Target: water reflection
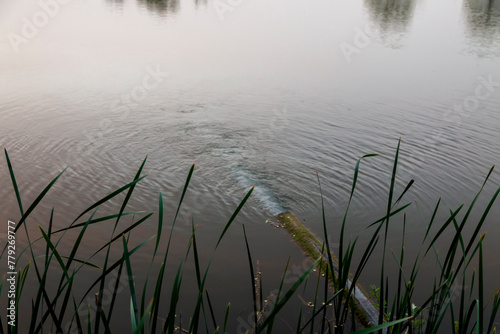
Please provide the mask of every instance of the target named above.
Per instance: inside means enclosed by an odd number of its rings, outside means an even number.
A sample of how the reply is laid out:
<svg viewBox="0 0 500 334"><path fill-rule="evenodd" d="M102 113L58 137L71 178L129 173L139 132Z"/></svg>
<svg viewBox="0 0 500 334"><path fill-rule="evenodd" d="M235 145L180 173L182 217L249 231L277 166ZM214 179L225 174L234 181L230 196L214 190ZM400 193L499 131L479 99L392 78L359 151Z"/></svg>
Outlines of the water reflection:
<svg viewBox="0 0 500 334"><path fill-rule="evenodd" d="M180 0L136 0L141 6L146 8L147 10L155 13L161 16L165 16L175 14L177 13L180 7Z"/></svg>
<svg viewBox="0 0 500 334"><path fill-rule="evenodd" d="M177 14L180 8L180 0L136 0L136 2L140 8L145 8L149 12L155 15L161 16L163 17ZM123 10L124 6L130 4L130 1L124 0L106 0L106 2L112 10L121 11ZM201 4L206 4L206 0L194 0L197 7Z"/></svg>
<svg viewBox="0 0 500 334"><path fill-rule="evenodd" d="M413 17L416 0L364 0L365 6L369 13L369 16L374 26L375 30L379 32L381 38L387 46L390 46L396 48L401 47L403 37L408 31Z"/></svg>
<svg viewBox="0 0 500 334"><path fill-rule="evenodd" d="M124 0L106 0L107 5L115 11L120 12L124 11L123 10L124 4Z"/></svg>
<svg viewBox="0 0 500 334"><path fill-rule="evenodd" d="M465 19L466 35L474 47L474 52L481 56L488 56L496 48L491 48L495 44L500 44L499 40L500 34L500 1L496 0L465 0L463 5Z"/></svg>
<svg viewBox="0 0 500 334"><path fill-rule="evenodd" d="M206 6L208 2L208 0L194 0L195 2L195 6L197 7L202 6Z"/></svg>

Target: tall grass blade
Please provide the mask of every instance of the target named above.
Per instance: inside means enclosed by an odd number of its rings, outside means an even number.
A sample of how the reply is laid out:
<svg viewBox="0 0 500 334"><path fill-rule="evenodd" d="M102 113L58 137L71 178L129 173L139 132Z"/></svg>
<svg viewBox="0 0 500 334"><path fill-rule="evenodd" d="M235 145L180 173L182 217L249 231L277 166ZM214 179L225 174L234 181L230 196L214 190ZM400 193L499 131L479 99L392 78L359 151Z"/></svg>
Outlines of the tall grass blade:
<svg viewBox="0 0 500 334"><path fill-rule="evenodd" d="M205 293L207 297L208 307L209 305L210 314L213 326L215 327L213 328L218 328L218 327L214 311L211 300L209 296L208 290L205 289Z"/></svg>
<svg viewBox="0 0 500 334"><path fill-rule="evenodd" d="M89 221L91 222L87 222L76 224L74 224L65 228L59 229L53 232L53 234L56 234L80 227L82 227L88 224L89 226L98 223L110 220L117 218L120 214L113 214L115 215L104 216L106 217L96 218ZM136 211L134 212L130 212L122 213L121 215L122 217L130 215L134 215L144 213L144 211Z"/></svg>
<svg viewBox="0 0 500 334"><path fill-rule="evenodd" d="M77 328L78 333L81 334L83 333L83 328L81 323L80 318L79 316L76 316L76 320ZM78 308L77 308L75 299L73 297L73 304L75 315L79 314L78 313ZM70 325L70 329L71 331L71 327Z"/></svg>
<svg viewBox="0 0 500 334"><path fill-rule="evenodd" d="M461 325L461 333L467 333L468 328L471 320L474 309L474 308L477 304L477 300L473 300L473 301L470 306L465 320Z"/></svg>
<svg viewBox="0 0 500 334"><path fill-rule="evenodd" d="M379 325L354 332L353 334L366 334L373 333L377 331L391 327L409 320L413 318L411 317L405 317L407 318L400 319L390 322Z"/></svg>
<svg viewBox="0 0 500 334"><path fill-rule="evenodd" d="M129 189L123 202L116 220L115 226L113 231L115 230L122 216L135 188L137 183L134 183ZM134 181L138 181L148 157L146 156L141 165L134 178Z"/></svg>
<svg viewBox="0 0 500 334"><path fill-rule="evenodd" d="M217 243L215 247L216 248L218 247L225 234L236 217L248 199L251 195L255 187L254 185L248 192L244 198L240 203L228 222L224 228L223 232L221 234Z"/></svg>
<svg viewBox="0 0 500 334"><path fill-rule="evenodd" d="M276 302L280 298L284 283L290 260L290 257L289 257L286 264L282 277L278 291L276 297ZM272 319L269 324L267 333L270 334L272 333L272 331L274 324L274 319ZM275 303L273 306L274 309L275 305Z"/></svg>
<svg viewBox="0 0 500 334"><path fill-rule="evenodd" d="M385 223L385 230L383 246L382 255L382 260L380 274L380 286L379 309L379 324L382 324L384 319L384 299L385 295L384 286L385 264L385 260L388 229L391 210L397 170L401 140L400 138L397 148L394 160L393 170L391 180L388 199L387 206L387 219Z"/></svg>
<svg viewBox="0 0 500 334"><path fill-rule="evenodd" d="M494 300L490 317L487 333L491 333L495 320L497 314L500 306L500 301L499 294L498 290L496 290L494 296Z"/></svg>
<svg viewBox="0 0 500 334"><path fill-rule="evenodd" d="M466 249L466 254L472 247L475 239L479 233L479 232L487 217L493 205L497 198L500 193L500 189L499 187L488 204L487 207L484 212L477 225L471 237L468 245Z"/></svg>
<svg viewBox="0 0 500 334"><path fill-rule="evenodd" d="M114 242L118 240L124 235L130 233L132 230L140 225L148 219L153 215L153 213L149 213L144 217L140 219L136 222L134 223L130 226L119 233L108 242L102 246L95 252L93 254L90 258L94 257L96 255L100 252L108 247Z"/></svg>
<svg viewBox="0 0 500 334"><path fill-rule="evenodd" d="M90 334L92 333L91 324L91 319L90 304L88 307L87 327L87 333Z"/></svg>
<svg viewBox="0 0 500 334"><path fill-rule="evenodd" d="M138 334L142 332L143 332L145 324L147 321L146 319L149 314L151 310L152 305L153 304L149 303L143 315L140 319L139 323L137 324L136 329L134 332L134 334Z"/></svg>
<svg viewBox="0 0 500 334"><path fill-rule="evenodd" d="M36 300L33 305L33 309L31 317L30 326L30 334L34 330L37 319L38 311L41 301L43 304L42 293L42 289L44 289L45 285L46 276L48 271L48 268L52 255L49 259L49 250L50 248L48 244L46 244L45 260L43 278L40 277L36 263L36 259L33 259L36 273L39 284L39 288L37 293ZM50 239L52 234L52 230L54 209L51 209L51 215L49 221L48 237L50 241ZM25 249L29 248L33 258L34 254L32 249L31 244L27 247Z"/></svg>
<svg viewBox="0 0 500 334"><path fill-rule="evenodd" d="M296 334L302 333L301 332L300 328L301 328L302 312L302 308L300 308L300 309L297 322L296 330Z"/></svg>
<svg viewBox="0 0 500 334"><path fill-rule="evenodd" d="M15 193L18 205L18 206L22 217L24 214L24 212L20 194L16 179L14 175L14 173L12 165L8 154L6 149L4 149L4 151L9 171L11 180Z"/></svg>
<svg viewBox="0 0 500 334"><path fill-rule="evenodd" d="M264 321L261 326L259 326L257 333L262 332L277 315L290 299L296 291L304 281L309 274L317 265L321 261L321 256L309 267L285 294L282 299L277 301L276 305Z"/></svg>
<svg viewBox="0 0 500 334"><path fill-rule="evenodd" d="M231 304L229 302L226 309L226 311L224 320L223 329L223 333L226 333L226 329L229 317L230 309Z"/></svg>
<svg viewBox="0 0 500 334"><path fill-rule="evenodd" d="M161 238L162 231L163 225L163 199L162 194L160 191L159 198L159 210L158 221L157 238L154 251L152 258L152 262L155 257L158 249L158 248Z"/></svg>
<svg viewBox="0 0 500 334"><path fill-rule="evenodd" d="M53 305L50 301L45 289L42 290L43 297L46 303L48 309L47 313L48 312L52 318L53 322L56 327L57 331L57 333L63 333L63 330L60 322L53 307ZM40 326L39 328L43 325L43 319L42 322L38 325ZM36 333L39 329L37 329Z"/></svg>
<svg viewBox="0 0 500 334"><path fill-rule="evenodd" d="M65 168L61 173L56 176L44 189L38 196L28 209L26 211L16 226L14 232L18 232L16 231L24 224L26 219L41 201L45 196L50 189L62 175L66 170Z"/></svg>
<svg viewBox="0 0 500 334"><path fill-rule="evenodd" d="M90 222L98 210L96 209L91 216L80 232L71 251L70 255L66 264L66 268L68 268L69 269L78 249L80 245L82 239L85 233Z"/></svg>
<svg viewBox="0 0 500 334"><path fill-rule="evenodd" d="M69 299L73 291L72 288L74 280L75 272L74 270L72 274L68 283L68 287L66 288L66 292L65 296L63 300L63 303L60 310L59 317L59 318L61 322L63 321Z"/></svg>
<svg viewBox="0 0 500 334"><path fill-rule="evenodd" d="M125 261L125 260L123 256L112 265L107 268L90 286L83 295L78 305L79 307L83 302L84 300L90 292L96 285L100 283L103 278L111 273L115 269ZM155 237L153 236L143 242L128 252L129 256L129 257L135 253L135 252L141 248L151 240Z"/></svg>
<svg viewBox="0 0 500 334"><path fill-rule="evenodd" d="M478 289L478 295L479 299L478 304L478 318L477 320L478 324L477 328L477 332L482 334L484 331L484 284L483 261L483 248L482 244L483 238L479 242L479 256Z"/></svg>
<svg viewBox="0 0 500 334"><path fill-rule="evenodd" d="M434 237L430 243L425 253L426 254L428 253L430 249L434 246L436 242L444 231L446 230L449 225L449 224L453 222L455 218L461 210L463 208L464 204L460 205L455 211L453 211L451 215L443 225L438 232ZM457 235L460 235L460 231L457 230Z"/></svg>
<svg viewBox="0 0 500 334"><path fill-rule="evenodd" d="M169 252L172 237L174 229L177 219L179 213L186 193L195 168L195 163L191 167L186 179L181 197L179 201L175 216L171 228L167 248L165 252L162 264L158 278L155 290L155 294L161 295L165 267L167 260ZM159 311L159 297L153 302L152 309L152 319L151 332L154 333L156 332L157 322Z"/></svg>
<svg viewBox="0 0 500 334"><path fill-rule="evenodd" d="M428 226L427 225L426 233L424 237L424 241L428 237L429 233L434 221L442 199L440 197L433 212L431 219Z"/></svg>
<svg viewBox="0 0 500 334"><path fill-rule="evenodd" d="M130 316L131 320L132 332L135 333L137 329L137 310L136 310L134 305L133 298L130 298Z"/></svg>
<svg viewBox="0 0 500 334"><path fill-rule="evenodd" d="M81 213L76 218L71 225L73 225L79 219L87 213L103 204L107 202L111 199L122 193L124 191L134 186L148 176L149 175L144 175L144 176L137 179L122 187L108 195L104 197L86 209Z"/></svg>
<svg viewBox="0 0 500 334"><path fill-rule="evenodd" d="M359 173L359 167L362 160L366 158L378 156L378 154L368 154L360 158L357 162L355 168L351 190L349 200L345 212L341 226L340 234L339 239L339 277L346 275L344 268L344 254L343 256L344 248L344 239L345 227L349 210L356 187L358 177ZM326 226L325 219L323 219L323 227L327 248L328 257L330 262L330 268L334 268L331 259L331 249L329 244L327 235L326 230ZM346 283L345 278L339 285L339 289L343 288L347 282ZM339 317L340 315L340 310L341 309L337 308L337 312L336 316ZM338 303L338 308L341 304L341 303ZM387 213L390 214L390 212Z"/></svg>
<svg viewBox="0 0 500 334"><path fill-rule="evenodd" d="M66 265L64 263L56 248L54 246L45 232L41 226L39 226L39 228L44 238L51 250L57 261L60 265L64 275L69 282L70 278L70 277L67 271Z"/></svg>
<svg viewBox="0 0 500 334"><path fill-rule="evenodd" d="M134 180L130 186L128 191L122 204L117 218L114 225L111 235L112 240L118 224L132 194L135 188L137 182L141 180L140 176L141 174L147 159L147 155L135 175ZM97 307L97 315L95 325L95 332L99 334L99 329L101 317L102 304L102 298L98 298ZM103 268L103 272L107 268L110 251L110 246L108 246L105 258ZM98 295L102 297L106 278L105 276L101 281L99 290ZM136 313L135 321L137 322L138 318L137 312ZM135 309L137 311L137 303L134 303ZM77 219L82 216L86 212L84 211ZM134 292L132 299L136 297Z"/></svg>
<svg viewBox="0 0 500 334"><path fill-rule="evenodd" d="M254 273L253 263L249 246L246 234L245 226L243 224L243 229L248 259L250 271L250 281L252 294L254 315L254 330L255 332L258 328L258 314L257 299L255 285L255 281L256 277Z"/></svg>
<svg viewBox="0 0 500 334"><path fill-rule="evenodd" d="M180 292L180 288L182 281L182 271L183 261L181 260L174 282L171 294L170 307L166 323L165 324L168 330L168 334L173 334L175 329L175 317L177 304L179 300Z"/></svg>
<svg viewBox="0 0 500 334"><path fill-rule="evenodd" d="M332 301L339 296L345 291L343 290L338 290L330 299L329 297L328 301L312 314L308 321L301 327L299 332L303 332L307 327L307 326L315 320L317 316L318 315L325 310Z"/></svg>
<svg viewBox="0 0 500 334"><path fill-rule="evenodd" d="M113 290L113 292L111 300L109 307L109 312L107 317L108 321L111 321L112 313L114 309L114 305L115 303L118 290L120 283L121 276L123 267L123 261L119 266L115 284Z"/></svg>
<svg viewBox="0 0 500 334"><path fill-rule="evenodd" d="M213 256L212 257L205 271L199 291L198 298L195 309L193 313L192 319L189 331L193 333L193 334L197 334L198 329L199 317L200 310L203 300L203 291L206 280ZM213 252L215 253L223 237L248 199L255 187L254 185L240 203L225 226L223 231L220 236L216 245Z"/></svg>
<svg viewBox="0 0 500 334"><path fill-rule="evenodd" d="M130 259L130 254L128 250L126 237L122 235L123 247L124 250L123 255L125 261L127 272L129 285L131 296L131 301L132 319L131 317L133 331L135 332L139 320L137 303L135 290L135 286Z"/></svg>
<svg viewBox="0 0 500 334"><path fill-rule="evenodd" d="M75 224L65 228L59 229L50 233L53 235L56 234L80 227L84 226L88 223L86 221L85 223ZM116 218L118 215L116 214L91 220L88 225L90 225L98 223ZM43 237L39 237L30 243L19 253L18 260L26 250L30 249L30 247L40 240L44 240ZM133 212L123 213L122 216L143 213L143 211L136 211L138 212Z"/></svg>

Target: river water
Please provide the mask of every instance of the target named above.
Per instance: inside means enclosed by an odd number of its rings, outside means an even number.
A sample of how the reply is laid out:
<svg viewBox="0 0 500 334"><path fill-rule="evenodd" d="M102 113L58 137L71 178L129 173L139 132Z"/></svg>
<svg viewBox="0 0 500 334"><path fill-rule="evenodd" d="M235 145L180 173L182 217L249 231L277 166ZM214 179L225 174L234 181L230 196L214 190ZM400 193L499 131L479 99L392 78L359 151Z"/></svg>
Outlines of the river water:
<svg viewBox="0 0 500 334"><path fill-rule="evenodd" d="M348 200L355 163L364 153L382 154L363 161L351 212L349 235L356 235L385 211L397 139L402 138L396 193L400 193L411 178L416 181L405 202L417 201L427 221L437 200L442 196L442 214L472 200L492 165L500 163L500 1L490 0L313 0L232 1L216 0L72 0L56 6L42 6L37 2L3 0L0 4L0 139L12 159L25 207L34 200L43 187L64 168L70 167L27 222L31 233L37 233L37 224L47 228L50 209L55 206L55 225L62 228L93 202L132 180L143 159L148 155L144 179L136 189L128 210L157 211L158 193L163 192L166 224L170 226L190 165L197 164L174 235L173 262L184 254L194 220L205 265L221 231L244 194L255 184L255 191L216 254L211 277L214 298L221 301L249 298L247 265L241 223L245 223L252 248L270 287L278 283L288 255L299 265L304 258L285 232L264 223L278 213L289 210L305 220L310 229L321 233L320 200L316 171L320 177L333 239ZM487 231L487 292L498 287L499 222L500 208L496 204L482 230ZM5 162L0 168L0 216L3 221L20 219ZM408 209L407 237L411 241L419 239L424 229L416 209ZM499 172L494 172L478 202L477 219L500 183ZM94 226L84 240L93 246L106 242L111 226ZM137 243L156 233L156 218L149 220L133 237ZM141 254L146 264L137 263L139 281L147 271L152 244ZM104 210L116 212L121 202L115 200ZM251 309L243 302L235 310L246 315ZM365 275L364 282L369 285L376 276ZM399 217L394 233L402 229ZM70 248L72 239L61 242ZM186 300L195 295L188 289ZM122 256L118 246L113 255ZM373 268L380 264L375 256ZM184 310L193 304L185 301Z"/></svg>

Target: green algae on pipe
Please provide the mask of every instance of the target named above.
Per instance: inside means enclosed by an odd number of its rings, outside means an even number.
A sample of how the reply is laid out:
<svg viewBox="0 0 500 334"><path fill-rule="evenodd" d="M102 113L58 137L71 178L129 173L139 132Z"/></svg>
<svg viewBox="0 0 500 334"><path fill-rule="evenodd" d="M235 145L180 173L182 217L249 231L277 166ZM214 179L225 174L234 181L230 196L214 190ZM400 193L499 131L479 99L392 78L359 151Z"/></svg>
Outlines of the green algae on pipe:
<svg viewBox="0 0 500 334"><path fill-rule="evenodd" d="M323 245L315 235L308 229L292 214L288 212L280 213L276 217L280 225L285 228L297 244L304 252L308 256L312 259L315 260L321 256ZM354 307L353 311L358 319L364 326L369 327L378 324L378 309L374 306L372 302L360 285L357 283L353 290ZM332 261L334 266L333 271L336 277L338 272L338 259L333 256ZM320 260L319 268L323 273L328 266L328 261ZM352 283L351 278L348 281L348 288L350 288ZM331 270L328 276L331 281Z"/></svg>

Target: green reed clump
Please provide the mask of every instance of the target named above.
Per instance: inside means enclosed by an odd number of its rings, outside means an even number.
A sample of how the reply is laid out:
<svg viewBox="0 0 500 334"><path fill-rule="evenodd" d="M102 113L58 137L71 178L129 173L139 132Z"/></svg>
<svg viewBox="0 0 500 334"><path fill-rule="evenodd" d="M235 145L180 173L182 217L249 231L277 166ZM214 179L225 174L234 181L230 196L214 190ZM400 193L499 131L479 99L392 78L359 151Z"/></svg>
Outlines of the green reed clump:
<svg viewBox="0 0 500 334"><path fill-rule="evenodd" d="M212 260L222 240L252 193L253 187L248 191L222 230L206 268L201 268L194 224L185 255L176 269L176 275L172 282L166 282L165 274L174 228L194 171L194 164L190 169L171 225L165 252L162 256L157 275L153 274L164 227L163 214L163 196L159 194L156 234L132 248L128 238L143 223L153 217L153 213L127 212L127 206L138 183L148 175L142 175L147 158L142 163L131 182L107 195L83 211L63 229L53 230L54 209L50 214L47 230L39 226L41 236L33 239L27 227L28 220L36 208L65 171L57 175L25 210L9 156L5 150L6 161L21 217L14 230L24 229L28 246L17 252L16 267L21 265L23 257L26 253L30 261L19 271L17 282L16 309L31 298L31 314L17 314L17 320L29 325L29 333L112 333L111 320L117 317L128 319L132 333L196 333L200 332L226 333L231 316L231 305L227 304L223 322L218 321L206 285ZM356 164L348 204L338 233L339 243L338 253L335 257L328 236L328 229L323 201L321 196L324 240L320 257L288 288L284 284L288 263L272 305L262 299L262 277L255 272L249 240L243 227L252 293L253 333L272 333L277 317L317 266L323 266L323 275L318 275L312 314L304 317L302 309L297 310L296 333L342 333L356 330L356 319L367 315L360 314L354 297L355 287L372 256L379 248L382 252L380 280L371 287L379 318L356 332L423 333L451 332L456 333L495 333L495 323L500 304L500 297L497 289L489 299L484 292L483 235L478 235L500 191L500 187L495 193L478 221L470 222L470 215L493 170L491 169L479 191L466 211L463 205L450 211L448 218L442 223L435 222L441 201L438 201L426 228L416 259L410 262L405 255L406 210L412 203L403 203L404 196L414 183L411 179L402 193L397 196L395 190L399 153L398 143L391 176L385 215L366 226L371 237L365 245L358 244L358 237L348 241L345 235L348 213L355 192L361 161L377 155L365 155ZM183 327L179 304L185 262L191 255L193 259L196 275L196 297L194 309L187 317L189 324ZM398 269L397 284L389 286L386 255L389 221L402 218L403 230L399 252L392 252L394 258L390 265ZM423 259L433 258L439 264L439 270L433 278L433 287L419 307L414 305L415 289ZM86 258L78 257L85 233L96 225L113 223L113 228L108 241ZM156 239L143 286L138 286L134 276L134 254L145 245ZM128 314L117 314L115 310L120 280L124 276L127 282L130 306ZM75 280L85 267L99 272L98 278L89 282L84 293L74 285ZM117 214L96 217L100 207L120 195L125 196ZM455 235L442 255L436 251L436 245L446 231L451 229ZM79 231L71 250L62 248L62 242L68 231ZM34 295L22 296L29 275L38 285ZM2 315L0 319L0 333L19 333L18 326L10 327ZM103 297L106 281L113 287L109 304L103 305ZM135 216L138 220L118 231L119 223L125 216ZM96 316L92 319L88 300L93 291L99 291L95 294ZM161 298L164 289L170 289L170 300L166 309L162 309ZM113 246L120 247L123 256L113 261L110 255ZM44 243L44 252L38 255L33 245L38 242ZM465 225L475 224L471 236L464 235ZM476 287L477 293L465 292L465 284ZM476 258L479 264L477 271L471 270L470 265ZM0 254L1 260L6 258L7 243ZM324 285L324 296L318 296L320 283ZM0 293L5 289L5 275L0 285ZM105 258L102 264L93 263L99 258ZM439 231L433 235L432 227L437 225ZM87 316L82 316L82 309L88 308ZM155 289L152 295L148 293L148 286ZM443 321L445 317L451 318L450 325ZM458 292L453 289L458 283L461 288ZM404 271L404 267L412 268L410 272ZM465 211L460 221L458 214ZM359 260L355 261L355 254L359 254Z"/></svg>

